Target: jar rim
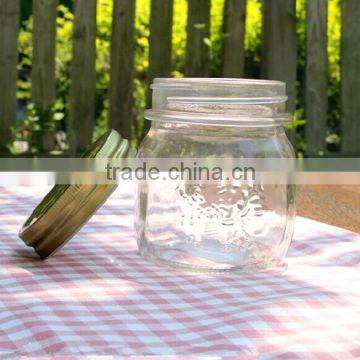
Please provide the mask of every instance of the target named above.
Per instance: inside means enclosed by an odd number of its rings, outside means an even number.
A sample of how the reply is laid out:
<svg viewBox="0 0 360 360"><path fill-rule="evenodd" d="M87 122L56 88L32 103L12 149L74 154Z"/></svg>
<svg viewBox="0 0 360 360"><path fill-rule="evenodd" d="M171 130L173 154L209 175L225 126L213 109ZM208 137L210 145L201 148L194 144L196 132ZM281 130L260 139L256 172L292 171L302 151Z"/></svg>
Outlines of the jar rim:
<svg viewBox="0 0 360 360"><path fill-rule="evenodd" d="M145 111L145 118L155 121L172 121L223 125L230 124L234 126L269 126L280 125L291 122L291 115L285 113L285 104L287 100L285 83L277 80L245 79L237 78L155 78L151 87L153 91L152 102L152 109Z"/></svg>
<svg viewBox="0 0 360 360"><path fill-rule="evenodd" d="M254 79L238 78L198 78L184 77L182 78L155 78L153 83L150 88L154 89L163 87L176 86L183 86L185 85L190 86L196 84L206 85L213 86L227 86L225 87L233 86L237 87L242 86L265 86L269 87L271 86L279 88L285 91L285 83L281 81L275 80Z"/></svg>

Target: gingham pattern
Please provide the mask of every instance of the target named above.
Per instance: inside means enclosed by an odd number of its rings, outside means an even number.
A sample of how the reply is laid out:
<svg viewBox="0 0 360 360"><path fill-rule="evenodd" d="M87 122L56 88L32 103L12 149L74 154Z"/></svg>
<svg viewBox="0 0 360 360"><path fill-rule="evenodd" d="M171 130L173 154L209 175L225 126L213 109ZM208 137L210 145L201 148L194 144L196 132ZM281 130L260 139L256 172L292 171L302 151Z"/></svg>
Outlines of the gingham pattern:
<svg viewBox="0 0 360 360"><path fill-rule="evenodd" d="M288 270L282 273L265 273L252 275L232 274L225 275L191 274L154 265L142 260L137 250L133 227L133 197L130 191L119 190L68 245L50 261L42 262L16 237L19 228L47 189L24 188L0 189L0 359L129 359L215 359L220 358L243 359L344 359L360 358L360 297L359 284L360 238L357 234L302 218L297 219L295 237L288 256Z"/></svg>

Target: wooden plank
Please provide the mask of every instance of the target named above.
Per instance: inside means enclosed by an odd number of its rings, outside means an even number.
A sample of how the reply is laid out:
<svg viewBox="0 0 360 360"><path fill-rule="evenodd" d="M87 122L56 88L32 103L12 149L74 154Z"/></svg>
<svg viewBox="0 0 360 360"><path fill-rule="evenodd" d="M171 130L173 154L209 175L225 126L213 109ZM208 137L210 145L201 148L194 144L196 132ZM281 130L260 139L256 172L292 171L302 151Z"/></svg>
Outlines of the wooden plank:
<svg viewBox="0 0 360 360"><path fill-rule="evenodd" d="M244 67L245 51L244 47L245 33L246 7L246 0L226 0L224 6L224 32L225 36L223 44L223 77L231 77L240 78L244 76Z"/></svg>
<svg viewBox="0 0 360 360"><path fill-rule="evenodd" d="M173 10L173 0L151 0L150 32L149 43L149 66L147 74L148 80L148 84L152 84L154 77L168 77L171 73L172 49L172 32ZM149 100L147 105L150 105Z"/></svg>
<svg viewBox="0 0 360 360"><path fill-rule="evenodd" d="M54 103L56 96L55 63L56 35L57 0L33 0L33 51L32 74L32 97L34 102L45 110L49 109Z"/></svg>
<svg viewBox="0 0 360 360"><path fill-rule="evenodd" d="M17 101L16 97L17 85L17 65L18 61L17 42L19 26L20 11L19 0L0 0L0 90L0 152L7 152L6 145L11 139L11 134L10 127L15 124Z"/></svg>
<svg viewBox="0 0 360 360"><path fill-rule="evenodd" d="M209 74L209 44L206 44L206 39L209 39L210 35L210 18L211 0L188 0L187 38L186 47L186 54L185 75L189 77L207 77Z"/></svg>
<svg viewBox="0 0 360 360"><path fill-rule="evenodd" d="M287 111L294 113L296 108L296 75L297 59L296 36L296 0L267 0L263 2L263 28L262 51L262 77L265 79L278 80L286 82L288 99L287 106ZM295 132L293 131L288 133L291 141L295 143Z"/></svg>
<svg viewBox="0 0 360 360"><path fill-rule="evenodd" d="M359 91L360 87L360 40L360 0L342 0L342 18L341 51L341 128L341 151L348 156L360 156L360 95Z"/></svg>
<svg viewBox="0 0 360 360"><path fill-rule="evenodd" d="M173 0L152 0L151 3L150 29L149 46L149 67L147 73L147 81L148 87L146 104L147 108L151 107L152 92L150 88L154 78L161 77L168 77L171 75L172 57L172 35L173 13ZM147 120L145 120L144 135L149 130L151 122Z"/></svg>
<svg viewBox="0 0 360 360"><path fill-rule="evenodd" d="M73 54L71 74L70 103L69 126L70 153L73 155L81 153L87 150L92 140L92 135L95 122L95 104L96 82L96 71L95 67L96 53L96 0L76 0L74 4L75 6L75 14L73 40Z"/></svg>
<svg viewBox="0 0 360 360"><path fill-rule="evenodd" d="M326 150L327 111L327 104L328 98L327 94L328 78L327 32L327 24L328 0L313 0L307 2L307 8L306 23L307 27L306 34L306 82L305 91L306 127L306 138L307 154L311 156L317 154L321 151Z"/></svg>
<svg viewBox="0 0 360 360"><path fill-rule="evenodd" d="M114 0L113 25L112 36L111 59L111 74L110 97L110 126L121 133L123 138L131 139L131 130L133 115L133 83L134 61L135 37L135 16L136 0Z"/></svg>

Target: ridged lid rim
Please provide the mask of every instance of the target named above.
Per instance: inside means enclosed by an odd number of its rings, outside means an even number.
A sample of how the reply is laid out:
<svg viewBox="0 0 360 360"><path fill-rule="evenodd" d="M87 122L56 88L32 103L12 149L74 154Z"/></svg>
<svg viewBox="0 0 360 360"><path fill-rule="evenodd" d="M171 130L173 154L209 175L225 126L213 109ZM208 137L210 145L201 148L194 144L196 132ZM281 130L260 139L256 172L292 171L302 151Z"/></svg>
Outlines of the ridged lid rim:
<svg viewBox="0 0 360 360"><path fill-rule="evenodd" d="M117 187L117 184L94 185L82 184L80 185L55 185L34 210L30 216L25 222L19 233L19 237L29 246L34 248L37 253L43 260L51 256L69 241L103 204ZM92 145L88 152L83 155L83 158L116 158L127 157L129 150L129 144L127 140L123 140L116 130L109 130Z"/></svg>

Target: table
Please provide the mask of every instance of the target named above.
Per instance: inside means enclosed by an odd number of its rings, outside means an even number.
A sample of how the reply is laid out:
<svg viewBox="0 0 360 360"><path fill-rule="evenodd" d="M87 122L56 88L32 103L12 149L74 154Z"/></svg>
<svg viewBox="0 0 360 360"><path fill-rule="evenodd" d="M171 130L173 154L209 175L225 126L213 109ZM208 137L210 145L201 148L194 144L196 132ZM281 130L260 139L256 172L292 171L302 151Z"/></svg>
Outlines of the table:
<svg viewBox="0 0 360 360"><path fill-rule="evenodd" d="M295 235L288 257L288 270L280 273L272 272L248 275L240 274L193 274L165 268L147 262L138 255L133 228L133 197L130 189L117 191L71 242L55 257L45 262L40 261L17 237L18 229L47 190L46 188L0 188L0 359L200 359L343 359L360 358L360 236L352 232L303 218L297 218Z"/></svg>
<svg viewBox="0 0 360 360"><path fill-rule="evenodd" d="M360 233L360 185L346 185L342 184L334 185L307 184L305 185L297 185L296 197L297 207L297 211L299 215L315 220L357 232Z"/></svg>

